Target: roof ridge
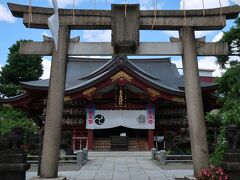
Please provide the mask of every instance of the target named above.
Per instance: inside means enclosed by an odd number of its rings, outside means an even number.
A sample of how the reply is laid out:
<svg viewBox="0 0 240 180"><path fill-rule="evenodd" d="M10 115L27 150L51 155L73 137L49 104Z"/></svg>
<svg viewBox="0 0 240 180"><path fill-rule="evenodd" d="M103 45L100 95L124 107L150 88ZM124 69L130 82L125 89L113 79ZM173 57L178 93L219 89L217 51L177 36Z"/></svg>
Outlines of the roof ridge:
<svg viewBox="0 0 240 180"><path fill-rule="evenodd" d="M98 76L100 74L101 74L114 64L117 58L119 58L119 56L113 56L110 60L110 61L100 67L88 75L84 77L77 79L80 80L84 79L88 79Z"/></svg>

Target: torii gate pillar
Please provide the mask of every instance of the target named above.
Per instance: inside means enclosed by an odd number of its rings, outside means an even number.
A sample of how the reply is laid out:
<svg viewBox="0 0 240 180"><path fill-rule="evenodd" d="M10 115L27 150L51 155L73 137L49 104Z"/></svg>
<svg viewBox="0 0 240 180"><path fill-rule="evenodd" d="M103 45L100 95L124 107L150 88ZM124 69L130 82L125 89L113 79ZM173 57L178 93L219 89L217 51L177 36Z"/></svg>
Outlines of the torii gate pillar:
<svg viewBox="0 0 240 180"><path fill-rule="evenodd" d="M40 175L41 178L52 178L58 176L58 165L59 153L61 137L61 127L62 115L64 100L66 73L67 60L68 46L69 41L70 33L68 26L60 26L59 31L59 36L58 47L57 51L53 47L53 52L50 77L50 81L49 85L47 106L46 117L44 132L44 136L42 156Z"/></svg>
<svg viewBox="0 0 240 180"><path fill-rule="evenodd" d="M183 57L182 59L184 75L185 88L185 92L187 107L187 112L189 128L190 132L191 144L192 155L193 159L194 171L195 176L204 168L209 167L208 149L206 131L204 116L203 107L202 97L200 85L197 58L197 49L196 45L194 32L193 27L182 27L180 31L180 35L182 39L183 47Z"/></svg>

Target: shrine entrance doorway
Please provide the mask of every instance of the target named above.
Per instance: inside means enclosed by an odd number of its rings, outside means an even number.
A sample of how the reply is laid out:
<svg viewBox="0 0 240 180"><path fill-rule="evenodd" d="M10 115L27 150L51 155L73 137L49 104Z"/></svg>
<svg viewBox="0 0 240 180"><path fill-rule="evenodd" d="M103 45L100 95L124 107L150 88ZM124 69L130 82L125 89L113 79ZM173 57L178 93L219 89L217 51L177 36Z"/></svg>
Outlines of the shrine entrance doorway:
<svg viewBox="0 0 240 180"><path fill-rule="evenodd" d="M144 129L136 129L128 128L121 126L117 127L108 129L95 129L93 132L94 137L93 138L93 150L98 151L111 151L109 150L115 151L119 151L123 150L130 151L147 151L148 149L148 130Z"/></svg>

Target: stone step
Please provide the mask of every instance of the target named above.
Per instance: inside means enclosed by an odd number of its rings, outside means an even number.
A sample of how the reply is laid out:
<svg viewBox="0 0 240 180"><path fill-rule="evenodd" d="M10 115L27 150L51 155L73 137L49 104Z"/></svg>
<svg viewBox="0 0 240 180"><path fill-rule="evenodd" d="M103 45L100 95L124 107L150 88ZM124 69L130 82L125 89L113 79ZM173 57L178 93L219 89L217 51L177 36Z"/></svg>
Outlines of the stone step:
<svg viewBox="0 0 240 180"><path fill-rule="evenodd" d="M129 157L138 158L142 158L146 159L144 158L150 159L151 157L151 152L149 151L113 151L115 152L111 151L90 151L88 152L88 156L89 158L106 157Z"/></svg>

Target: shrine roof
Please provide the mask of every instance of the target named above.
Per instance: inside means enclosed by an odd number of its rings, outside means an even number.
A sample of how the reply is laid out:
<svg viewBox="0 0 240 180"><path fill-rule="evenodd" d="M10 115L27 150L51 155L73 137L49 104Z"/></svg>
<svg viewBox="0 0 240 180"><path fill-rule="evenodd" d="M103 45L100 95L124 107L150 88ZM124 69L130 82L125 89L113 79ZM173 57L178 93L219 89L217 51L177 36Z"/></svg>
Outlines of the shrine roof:
<svg viewBox="0 0 240 180"><path fill-rule="evenodd" d="M151 85L155 88L167 92L171 94L182 95L184 94L184 80L182 75L180 75L175 64L171 63L170 58L148 59L129 59L124 56L117 56L110 59L77 58L69 57L69 60L67 68L67 73L65 89L66 92L69 93L93 86L98 83L111 76L118 71L124 69L131 72L136 77L143 82ZM48 79L44 80L32 81L26 82L22 82L23 87L26 89L33 89L46 90L48 89L49 81ZM204 89L212 89L216 88L216 84L210 83L201 82L201 87Z"/></svg>

